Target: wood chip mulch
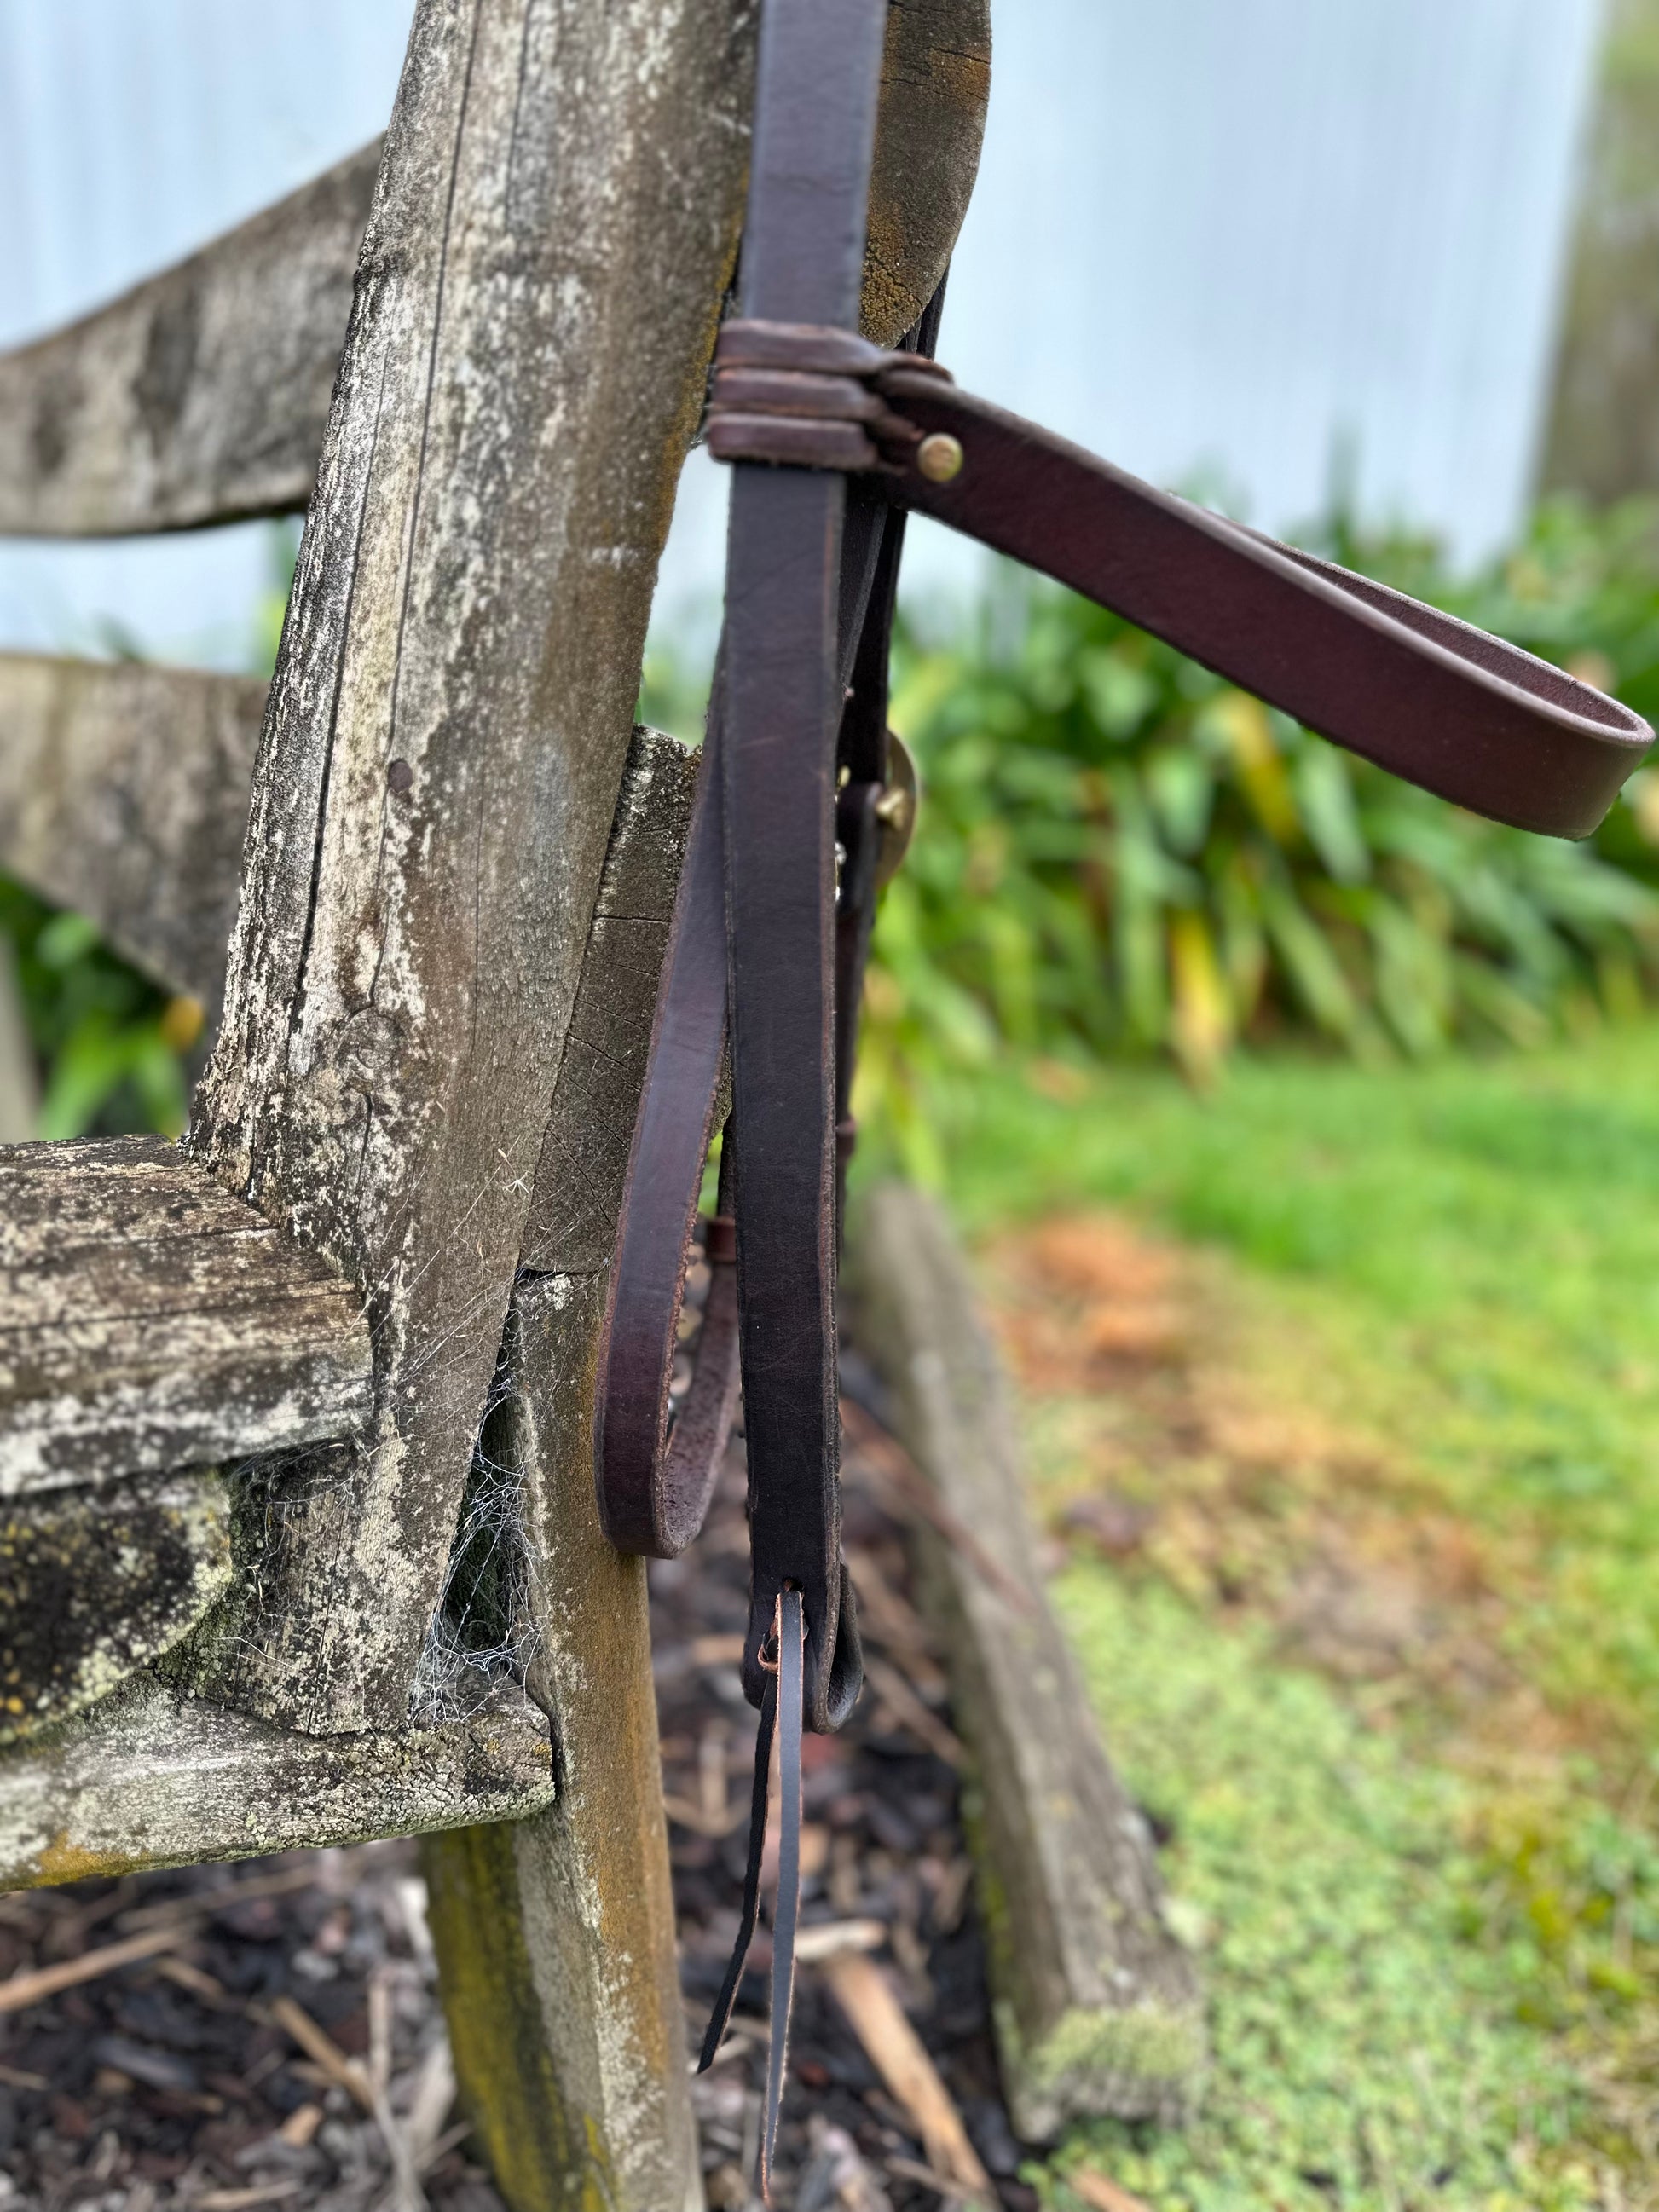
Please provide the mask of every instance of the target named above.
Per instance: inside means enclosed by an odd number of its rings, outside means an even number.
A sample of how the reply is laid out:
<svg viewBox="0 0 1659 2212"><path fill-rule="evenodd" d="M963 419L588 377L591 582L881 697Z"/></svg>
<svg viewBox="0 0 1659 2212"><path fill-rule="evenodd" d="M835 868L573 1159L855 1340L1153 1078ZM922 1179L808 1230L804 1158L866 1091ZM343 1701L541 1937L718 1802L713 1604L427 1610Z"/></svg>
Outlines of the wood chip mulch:
<svg viewBox="0 0 1659 2212"><path fill-rule="evenodd" d="M151 1936L163 1946L0 2016L0 2212L392 2212L416 2178L434 2212L502 2212L457 2113L414 1844L406 1841L0 1896L0 1980ZM860 1596L872 1681L843 1733L806 1741L805 1923L879 1923L873 1956L927 2050L1003 2207L1036 2212L1000 2099L960 1810L959 1759L942 1671L912 1601L907 1542L874 1469L850 1463L845 1532ZM699 2040L735 1929L744 1861L754 1720L737 1681L745 1586L741 1451L735 1448L708 1528L686 1560L652 1566L656 1666L690 2045ZM919 2212L952 2201L934 2185L918 2119L892 2093L830 1990L828 1972L808 1964L800 1972L776 2197L793 2212ZM763 1923L721 2060L695 2084L709 2203L718 2212L750 2209L765 2047L769 1941Z"/></svg>

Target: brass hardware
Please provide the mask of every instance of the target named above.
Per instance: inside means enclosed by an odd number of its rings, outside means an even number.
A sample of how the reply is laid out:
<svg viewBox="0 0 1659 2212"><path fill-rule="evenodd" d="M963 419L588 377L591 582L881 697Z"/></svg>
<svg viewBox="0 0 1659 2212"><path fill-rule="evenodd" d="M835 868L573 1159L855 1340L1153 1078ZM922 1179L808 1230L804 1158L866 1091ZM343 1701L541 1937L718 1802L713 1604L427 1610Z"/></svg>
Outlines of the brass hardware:
<svg viewBox="0 0 1659 2212"><path fill-rule="evenodd" d="M961 473L965 458L963 445L955 436L944 433L933 433L924 438L916 451L916 467L927 481L939 484L949 483Z"/></svg>
<svg viewBox="0 0 1659 2212"><path fill-rule="evenodd" d="M914 760L896 734L889 731L887 784L873 803L872 811L880 831L875 875L878 889L890 882L902 861L913 835L917 814L919 787Z"/></svg>

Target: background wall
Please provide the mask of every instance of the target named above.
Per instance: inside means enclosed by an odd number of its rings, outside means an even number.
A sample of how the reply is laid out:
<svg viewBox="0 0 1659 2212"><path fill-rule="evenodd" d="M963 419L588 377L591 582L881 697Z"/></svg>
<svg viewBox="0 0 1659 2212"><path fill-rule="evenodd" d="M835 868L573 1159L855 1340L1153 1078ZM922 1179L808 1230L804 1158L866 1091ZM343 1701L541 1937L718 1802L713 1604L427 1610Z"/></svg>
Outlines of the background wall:
<svg viewBox="0 0 1659 2212"><path fill-rule="evenodd" d="M281 9L251 6L246 0L0 0L0 347L22 343L106 300L296 186L386 127L412 13L410 0L284 0ZM247 663L253 609L270 583L275 556L269 526L252 525L198 537L86 546L20 546L0 539L0 644L109 649L112 629L167 657L238 668Z"/></svg>
<svg viewBox="0 0 1659 2212"><path fill-rule="evenodd" d="M1592 73L1600 0L1002 0L985 170L954 274L944 350L963 380L1164 483L1197 483L1271 528L1318 514L1344 468L1364 514L1425 525L1470 559L1503 542L1525 504L1544 403L1575 167ZM295 185L385 125L406 33L410 0L290 0L278 11L204 0L0 0L0 343L16 343L103 299ZM112 626L169 655L234 663L246 653L249 610L270 568L270 534L255 527L159 547L0 549L0 643L100 644ZM720 577L723 490L710 465L690 472L659 603L671 626L711 605ZM926 528L918 530L911 592L924 598L972 586L978 556Z"/></svg>

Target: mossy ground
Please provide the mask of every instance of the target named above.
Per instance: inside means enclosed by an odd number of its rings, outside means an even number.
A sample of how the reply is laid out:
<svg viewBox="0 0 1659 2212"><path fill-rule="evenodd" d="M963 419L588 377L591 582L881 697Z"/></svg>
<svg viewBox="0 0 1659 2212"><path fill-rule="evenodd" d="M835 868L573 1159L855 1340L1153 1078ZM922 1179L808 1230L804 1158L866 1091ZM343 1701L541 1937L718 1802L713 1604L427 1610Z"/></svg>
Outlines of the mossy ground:
<svg viewBox="0 0 1659 2212"><path fill-rule="evenodd" d="M1310 1062L1242 1066L1206 1099L1158 1075L1041 1066L980 1080L930 1101L954 1206L969 1233L1022 1395L1035 1499L1066 1550L1056 1589L1122 1771L1167 1832L1166 1873L1206 1964L1216 2061L1203 2118L1183 2136L1109 2130L1064 2148L1046 2185L1056 2207L1077 2203L1054 2177L1083 2158L1157 2207L1614 2208L1659 2205L1659 1609L1651 1602L1659 1516L1659 1027L1643 1024L1540 1055L1367 1070Z"/></svg>

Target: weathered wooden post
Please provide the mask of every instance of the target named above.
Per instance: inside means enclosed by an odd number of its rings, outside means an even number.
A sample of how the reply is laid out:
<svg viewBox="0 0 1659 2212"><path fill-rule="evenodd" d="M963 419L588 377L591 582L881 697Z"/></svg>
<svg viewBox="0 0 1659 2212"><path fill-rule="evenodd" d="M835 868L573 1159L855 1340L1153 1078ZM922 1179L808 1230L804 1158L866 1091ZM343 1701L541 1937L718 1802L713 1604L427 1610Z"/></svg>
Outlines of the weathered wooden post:
<svg viewBox="0 0 1659 2212"><path fill-rule="evenodd" d="M481 1424L517 1475L532 1698L553 1720L558 1811L519 1827L471 1826L431 1860L437 1933L465 2085L514 2207L593 2202L656 2212L701 2201L685 2078L641 1566L601 1543L590 1474L595 1322L693 769L667 740L629 738L650 590L737 244L755 29L749 0L422 0L375 185L295 587L260 739L222 1021L183 1158L150 1143L0 1155L0 1183L31 1198L6 1321L27 1355L0 1370L0 1492L51 1479L52 1528L97 1525L88 1478L144 1511L170 1453L234 1467L228 1558L219 1476L192 1471L189 1589L124 1657L100 1643L71 1698L46 1697L0 1771L0 1870L16 1882L524 1814L550 1801L546 1733L509 1678L472 1668L453 1714L433 1694L428 1657ZM192 526L302 500L317 433L320 338L342 295L371 163L365 156L85 324L3 362L0 521L48 535ZM16 659L0 665L13 774L0 776L0 858L101 919L153 971L218 1005L227 837L257 714L257 686ZM935 289L968 199L982 120L989 46L983 0L894 0L866 306L872 334L894 339ZM70 1185L81 1199L87 1267L137 1225L143 1252L118 1388L82 1360L71 1460L53 1430L52 1331L71 1294L51 1224ZM171 1376L148 1319L166 1285L210 1254L234 1268L246 1326ZM277 1295L310 1302L273 1357L259 1330ZM40 775L67 742L75 772Z"/></svg>

